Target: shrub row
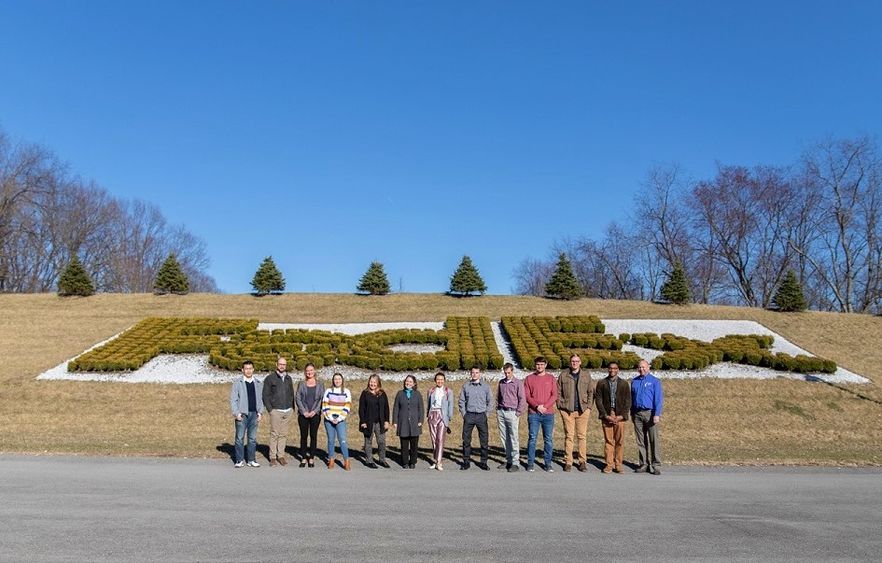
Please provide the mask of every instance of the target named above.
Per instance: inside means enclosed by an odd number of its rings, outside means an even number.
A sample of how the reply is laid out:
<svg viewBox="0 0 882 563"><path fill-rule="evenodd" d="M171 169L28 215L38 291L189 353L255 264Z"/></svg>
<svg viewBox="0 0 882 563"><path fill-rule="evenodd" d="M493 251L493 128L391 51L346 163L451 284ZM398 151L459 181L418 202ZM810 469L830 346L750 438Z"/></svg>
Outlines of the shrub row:
<svg viewBox="0 0 882 563"><path fill-rule="evenodd" d="M512 345L515 356L520 365L528 369L533 366L533 362L536 356L543 356L547 359L549 368L558 369L569 364L569 356L575 352L582 356L583 364L591 368L594 363L600 363L595 367L602 367L613 361L631 362L633 354L623 353L614 354L608 353L603 354L595 351L620 351L624 342L612 335L603 334L605 327L597 316L569 317L531 317L513 316L502 318L502 326Z"/></svg>

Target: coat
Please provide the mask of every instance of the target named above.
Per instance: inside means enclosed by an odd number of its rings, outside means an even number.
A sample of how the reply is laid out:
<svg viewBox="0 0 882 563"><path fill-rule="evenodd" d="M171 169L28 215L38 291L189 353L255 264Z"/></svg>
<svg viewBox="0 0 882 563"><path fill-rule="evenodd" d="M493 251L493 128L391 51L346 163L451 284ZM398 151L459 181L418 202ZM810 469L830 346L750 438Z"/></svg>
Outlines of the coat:
<svg viewBox="0 0 882 563"><path fill-rule="evenodd" d="M400 437L412 437L421 435L424 410L423 398L415 388L410 399L407 398L404 390L402 388L396 395L393 408L392 423L397 425L396 434Z"/></svg>
<svg viewBox="0 0 882 563"><path fill-rule="evenodd" d="M628 421L631 408L631 387L630 382L619 377L616 388L616 415L623 417L623 421ZM595 403L599 417L602 421L606 416L610 414L611 408L609 378L607 377L598 381L595 388Z"/></svg>

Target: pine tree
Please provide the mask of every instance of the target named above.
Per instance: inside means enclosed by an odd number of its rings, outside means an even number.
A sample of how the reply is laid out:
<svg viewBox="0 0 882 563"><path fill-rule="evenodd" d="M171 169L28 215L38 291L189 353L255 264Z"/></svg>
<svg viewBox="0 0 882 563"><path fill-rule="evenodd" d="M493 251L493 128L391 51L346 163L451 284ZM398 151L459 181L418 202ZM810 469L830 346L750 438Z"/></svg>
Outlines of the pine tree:
<svg viewBox="0 0 882 563"><path fill-rule="evenodd" d="M802 289L801 285L793 271L789 269L782 282L773 298L774 303L780 311L789 312L796 312L806 310L807 304Z"/></svg>
<svg viewBox="0 0 882 563"><path fill-rule="evenodd" d="M691 299L689 287L684 270L680 262L676 262L672 271L669 277L662 286L660 293L663 298L671 303L679 305L687 304Z"/></svg>
<svg viewBox="0 0 882 563"><path fill-rule="evenodd" d="M159 269L154 284L154 294L161 295L169 293L182 295L189 293L189 281L176 258L175 254L171 253Z"/></svg>
<svg viewBox="0 0 882 563"><path fill-rule="evenodd" d="M374 295L387 295L390 291L390 285L382 264L375 261L370 264L368 269L361 279L357 287L357 291Z"/></svg>
<svg viewBox="0 0 882 563"><path fill-rule="evenodd" d="M264 295L272 293L279 293L284 291L286 283L281 273L274 262L271 256L267 256L262 262L255 273L251 283L255 293L258 295Z"/></svg>
<svg viewBox="0 0 882 563"><path fill-rule="evenodd" d="M95 294L95 288L90 276L81 263L75 254L70 262L61 274L58 283L58 296L89 296Z"/></svg>
<svg viewBox="0 0 882 563"><path fill-rule="evenodd" d="M484 281L468 256L463 256L462 260L457 269L451 277L450 288L449 293L465 296L469 296L472 292L483 294L486 292L487 288Z"/></svg>
<svg viewBox="0 0 882 563"><path fill-rule="evenodd" d="M556 269L545 286L545 292L548 297L561 299L572 300L582 297L583 293L582 289L572 269L571 264L564 253L560 253Z"/></svg>

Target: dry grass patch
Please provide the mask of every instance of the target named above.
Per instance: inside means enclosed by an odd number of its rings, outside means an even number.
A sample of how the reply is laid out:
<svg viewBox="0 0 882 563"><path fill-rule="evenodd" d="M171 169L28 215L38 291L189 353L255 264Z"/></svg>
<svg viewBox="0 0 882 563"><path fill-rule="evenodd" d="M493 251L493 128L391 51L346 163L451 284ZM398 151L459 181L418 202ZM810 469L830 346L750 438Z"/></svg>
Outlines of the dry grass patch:
<svg viewBox="0 0 882 563"><path fill-rule="evenodd" d="M779 314L757 309L701 306L669 307L640 302L581 300L574 303L513 296L454 298L441 295L393 295L381 297L325 294L293 294L256 298L246 295L155 296L140 295L99 295L83 299L61 299L53 295L0 295L0 410L8 415L0 441L0 451L124 455L133 454L223 457L223 444L232 442L232 423L227 413L228 385L175 385L37 381L33 377L148 316L199 316L254 317L267 322L337 322L438 321L451 315L488 316L495 320L504 315L571 315L596 314L604 318L677 318L754 320L787 337L790 341L876 382L882 380L882 318L826 313ZM877 385L834 385L787 380L704 380L665 380L667 406L662 432L665 461L685 463L764 463L882 464L882 389ZM592 423L589 432L589 455L601 455L600 423ZM448 445L460 448L461 420L457 415ZM361 449L361 436L351 424L350 445L353 450ZM491 417L491 446L499 446L495 419ZM633 437L628 435L626 457L634 458ZM526 416L521 423L522 447L526 447ZM558 423L555 447L562 448L562 433ZM261 429L261 443L267 442L268 424ZM296 443L297 429L293 424L290 443ZM357 397L363 383L355 382L353 392ZM428 434L423 436L421 446L429 448Z"/></svg>

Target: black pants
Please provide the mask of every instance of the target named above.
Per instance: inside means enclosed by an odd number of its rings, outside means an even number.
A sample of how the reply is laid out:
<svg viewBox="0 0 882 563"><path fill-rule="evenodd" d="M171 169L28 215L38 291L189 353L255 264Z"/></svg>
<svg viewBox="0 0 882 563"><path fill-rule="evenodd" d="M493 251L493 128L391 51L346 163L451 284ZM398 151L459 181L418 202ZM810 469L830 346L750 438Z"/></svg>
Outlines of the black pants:
<svg viewBox="0 0 882 563"><path fill-rule="evenodd" d="M411 465L415 465L417 461L417 455L419 436L413 436L411 437L401 437L401 462L403 466Z"/></svg>
<svg viewBox="0 0 882 563"><path fill-rule="evenodd" d="M301 459L311 459L315 457L315 454L318 430L321 423L321 416L317 414L309 418L305 417L298 413L298 422L300 433L300 453ZM307 433L309 438L309 448L307 454Z"/></svg>
<svg viewBox="0 0 882 563"><path fill-rule="evenodd" d="M466 413L464 418L462 435L463 443L463 455L464 463L469 463L471 454L471 442L473 429L477 427L481 450L481 463L486 464L488 459L488 422L486 413Z"/></svg>

